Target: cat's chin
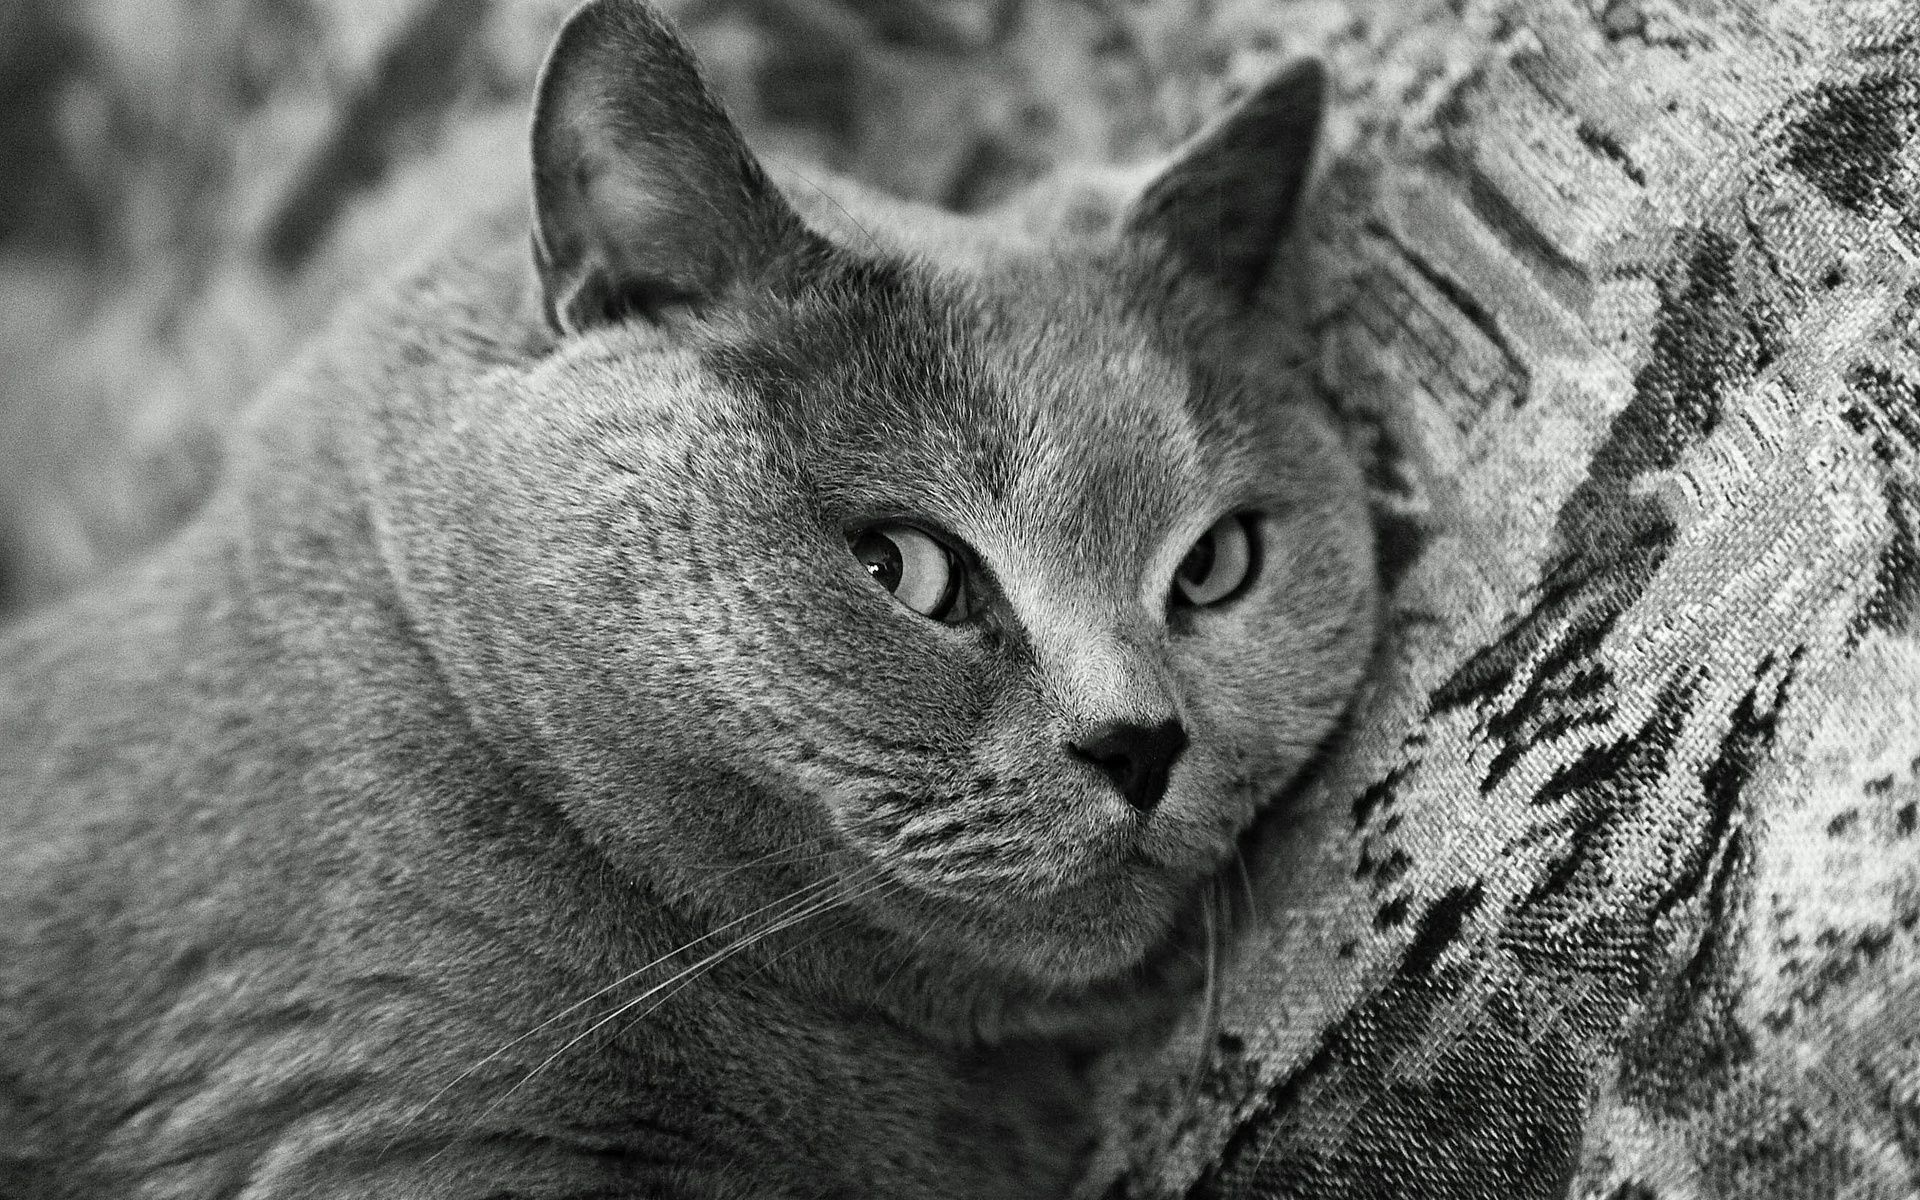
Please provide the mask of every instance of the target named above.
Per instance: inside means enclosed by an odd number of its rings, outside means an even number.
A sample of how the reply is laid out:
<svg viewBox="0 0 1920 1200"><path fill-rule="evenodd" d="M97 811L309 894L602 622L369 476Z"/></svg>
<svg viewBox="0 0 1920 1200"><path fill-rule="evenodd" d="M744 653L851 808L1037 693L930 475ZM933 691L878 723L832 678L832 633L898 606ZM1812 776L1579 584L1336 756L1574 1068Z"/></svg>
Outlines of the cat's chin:
<svg viewBox="0 0 1920 1200"><path fill-rule="evenodd" d="M1215 885L1210 877L1177 880L1137 863L1043 897L968 900L944 896L894 893L885 922L923 947L938 944L968 972L1055 994L1095 991L1108 992L1163 985L1177 970L1171 960L1203 962L1205 907Z"/></svg>
<svg viewBox="0 0 1920 1200"><path fill-rule="evenodd" d="M1161 1037L1203 991L1208 970L1224 950L1230 916L1214 902L1221 894L1209 877L1182 889L1171 903L1134 913L1110 912L1105 920L1086 924L1078 938L1066 930L1039 936L1033 931L973 950L973 965L995 972L1012 986L996 993L990 984L975 992L968 1027L972 1033L989 1041L1037 1037L1106 1047L1141 1036Z"/></svg>

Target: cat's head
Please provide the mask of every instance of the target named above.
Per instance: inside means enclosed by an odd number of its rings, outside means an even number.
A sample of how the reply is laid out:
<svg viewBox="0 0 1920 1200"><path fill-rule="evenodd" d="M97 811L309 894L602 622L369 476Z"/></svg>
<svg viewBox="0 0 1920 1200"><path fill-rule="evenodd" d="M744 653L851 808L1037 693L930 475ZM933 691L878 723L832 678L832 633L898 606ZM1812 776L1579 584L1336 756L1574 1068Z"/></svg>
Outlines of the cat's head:
<svg viewBox="0 0 1920 1200"><path fill-rule="evenodd" d="M555 342L537 365L488 378L414 461L439 497L408 578L456 683L511 755L540 759L581 825L617 861L678 892L721 886L750 896L844 878L868 921L971 961L1052 984L1086 983L1136 963L1231 852L1255 813L1329 731L1356 684L1373 637L1372 554L1360 484L1333 434L1283 383L1223 358L1224 328L1254 319L1248 307L1300 191L1321 111L1320 74L1302 67L1270 84L1166 167L1109 230L1036 240L1000 220L851 212L834 232L782 196L721 112L669 30L641 3L599 0L574 14L543 74L533 134L535 263Z"/></svg>

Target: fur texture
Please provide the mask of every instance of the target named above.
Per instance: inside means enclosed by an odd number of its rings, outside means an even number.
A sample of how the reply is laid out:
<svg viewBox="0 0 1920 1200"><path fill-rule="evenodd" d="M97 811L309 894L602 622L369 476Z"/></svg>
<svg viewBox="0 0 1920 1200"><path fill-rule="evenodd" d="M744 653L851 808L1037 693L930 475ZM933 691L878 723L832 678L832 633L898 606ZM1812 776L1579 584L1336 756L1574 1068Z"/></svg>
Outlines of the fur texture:
<svg viewBox="0 0 1920 1200"><path fill-rule="evenodd" d="M1087 1138L1079 1073L1091 1051L1151 1030L1183 996L1204 902L1260 808L1329 732L1372 643L1372 556L1358 480L1322 420L1225 352L1257 317L1244 306L1270 249L1230 241L1196 256L1192 196L1230 188L1266 204L1256 228L1278 234L1306 167L1312 117L1263 95L1173 164L1110 228L1037 238L1015 214L969 221L771 179L738 140L670 32L642 4L596 0L573 17L544 73L535 119L533 240L512 196L475 214L420 270L343 317L237 430L228 480L199 519L164 552L15 631L0 648L0 1192L10 1196L1042 1196L1065 1190ZM972 618L948 625L905 608L851 555L850 535L902 519L949 538L976 602ZM1069 749L1101 727L1176 718L1189 736L1159 805L1143 813ZM1216 520L1245 512L1260 549L1246 593L1213 609L1170 607L1174 571ZM1275 85L1317 107L1311 71Z"/></svg>

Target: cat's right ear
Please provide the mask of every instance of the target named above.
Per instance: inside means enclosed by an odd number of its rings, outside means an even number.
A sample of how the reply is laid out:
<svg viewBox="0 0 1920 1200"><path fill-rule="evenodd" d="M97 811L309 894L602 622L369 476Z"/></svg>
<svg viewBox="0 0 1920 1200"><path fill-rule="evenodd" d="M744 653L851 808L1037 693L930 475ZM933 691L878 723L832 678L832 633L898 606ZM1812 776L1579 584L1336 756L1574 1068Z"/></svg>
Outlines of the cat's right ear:
<svg viewBox="0 0 1920 1200"><path fill-rule="evenodd" d="M532 136L535 259L549 322L564 335L636 316L659 324L719 302L809 238L802 222L776 190L705 82L687 49L663 19L641 0L590 0L568 18L549 53L538 82Z"/></svg>
<svg viewBox="0 0 1920 1200"><path fill-rule="evenodd" d="M1157 241L1188 269L1210 279L1242 303L1250 302L1263 281L1276 248L1293 223L1295 209L1310 174L1325 106L1326 74L1318 62L1304 59L1272 78L1182 150L1136 200L1123 225L1128 233Z"/></svg>

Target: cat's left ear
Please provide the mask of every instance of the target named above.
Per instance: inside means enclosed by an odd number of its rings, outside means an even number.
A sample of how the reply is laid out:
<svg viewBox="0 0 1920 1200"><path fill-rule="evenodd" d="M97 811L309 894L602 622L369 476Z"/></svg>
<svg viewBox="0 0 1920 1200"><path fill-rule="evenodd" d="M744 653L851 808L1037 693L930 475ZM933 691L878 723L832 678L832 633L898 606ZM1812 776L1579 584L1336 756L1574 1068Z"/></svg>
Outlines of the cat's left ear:
<svg viewBox="0 0 1920 1200"><path fill-rule="evenodd" d="M1275 249L1292 224L1295 208L1309 176L1325 106L1326 74L1319 62L1304 59L1276 76L1182 149L1175 161L1144 189L1124 221L1125 232L1157 238L1190 269L1215 281L1242 303L1250 302L1264 280Z"/></svg>
<svg viewBox="0 0 1920 1200"><path fill-rule="evenodd" d="M549 53L538 83L532 134L535 256L549 322L563 334L635 317L661 324L706 309L765 275L770 266L809 242L810 233L768 177L706 83L681 39L645 0L589 0L568 18Z"/></svg>

